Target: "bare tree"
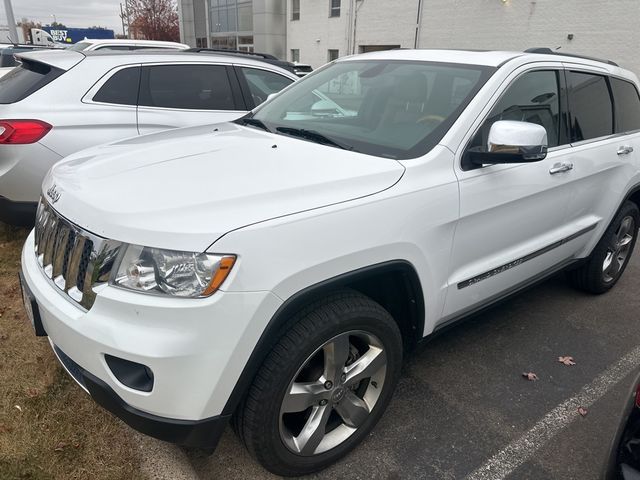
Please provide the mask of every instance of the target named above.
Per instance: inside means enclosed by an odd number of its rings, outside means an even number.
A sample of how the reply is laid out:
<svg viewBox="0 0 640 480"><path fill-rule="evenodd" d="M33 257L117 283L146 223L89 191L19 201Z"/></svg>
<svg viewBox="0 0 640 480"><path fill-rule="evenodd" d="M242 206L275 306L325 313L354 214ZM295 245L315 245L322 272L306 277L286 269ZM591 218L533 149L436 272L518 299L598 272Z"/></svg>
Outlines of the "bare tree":
<svg viewBox="0 0 640 480"><path fill-rule="evenodd" d="M128 10L131 21L129 27L131 36L137 38L141 37L152 40L179 41L179 22L177 10L177 5L174 0L128 0Z"/></svg>

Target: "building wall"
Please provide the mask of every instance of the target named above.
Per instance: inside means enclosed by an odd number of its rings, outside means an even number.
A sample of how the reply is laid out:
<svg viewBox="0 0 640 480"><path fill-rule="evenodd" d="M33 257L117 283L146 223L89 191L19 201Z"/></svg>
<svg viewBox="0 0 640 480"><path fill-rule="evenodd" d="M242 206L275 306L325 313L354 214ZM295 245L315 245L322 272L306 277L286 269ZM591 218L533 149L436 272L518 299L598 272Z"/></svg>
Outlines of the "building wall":
<svg viewBox="0 0 640 480"><path fill-rule="evenodd" d="M607 58L640 74L640 56L637 51L640 40L640 1L636 0L537 0L533 1L511 0L429 0L424 10L420 39L420 47L432 47L522 50L532 47L547 47L569 52ZM574 35L572 41L567 38L570 34Z"/></svg>
<svg viewBox="0 0 640 480"><path fill-rule="evenodd" d="M196 42L195 29L193 0L180 0L178 4L179 28L180 32L180 41L193 47L195 47ZM194 0L196 1L205 1L203 0Z"/></svg>
<svg viewBox="0 0 640 480"><path fill-rule="evenodd" d="M286 58L286 0L253 0L254 47L255 51L265 53L269 53L280 58Z"/></svg>
<svg viewBox="0 0 640 480"><path fill-rule="evenodd" d="M640 74L640 55L637 50L640 43L640 0L634 0L433 0L423 0L423 9L418 44L419 48L455 48L521 50L532 47L548 47L569 52L608 58ZM339 49L340 57L349 54L349 38L352 31L349 12L356 0L342 0L341 18L328 18L330 0L300 0L300 21L291 21L291 0L287 0L287 59L290 59L290 49L300 49L300 61L317 68L327 62L327 49ZM414 48L415 41L418 0L358 0L359 10L357 17L355 53L367 45L398 45L404 48Z"/></svg>

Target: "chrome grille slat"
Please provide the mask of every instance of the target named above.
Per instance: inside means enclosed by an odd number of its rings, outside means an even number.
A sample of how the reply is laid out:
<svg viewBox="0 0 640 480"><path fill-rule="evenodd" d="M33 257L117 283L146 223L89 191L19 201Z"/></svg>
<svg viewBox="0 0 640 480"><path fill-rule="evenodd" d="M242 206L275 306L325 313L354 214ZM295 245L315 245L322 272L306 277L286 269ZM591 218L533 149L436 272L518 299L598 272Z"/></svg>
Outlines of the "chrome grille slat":
<svg viewBox="0 0 640 480"><path fill-rule="evenodd" d="M45 276L51 280L53 285L70 299L84 309L89 310L95 301L95 287L108 281L115 260L122 244L118 242L104 239L84 230L62 217L42 199L38 209L35 230L35 253Z"/></svg>

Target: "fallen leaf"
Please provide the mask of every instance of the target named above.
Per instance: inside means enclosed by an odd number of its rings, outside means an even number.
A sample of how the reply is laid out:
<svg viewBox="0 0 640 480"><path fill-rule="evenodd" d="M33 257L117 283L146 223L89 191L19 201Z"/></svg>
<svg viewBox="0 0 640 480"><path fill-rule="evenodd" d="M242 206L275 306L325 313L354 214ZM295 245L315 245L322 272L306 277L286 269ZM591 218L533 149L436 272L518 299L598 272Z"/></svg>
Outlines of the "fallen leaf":
<svg viewBox="0 0 640 480"><path fill-rule="evenodd" d="M535 373L531 372L524 372L526 373L522 373L522 376L528 380L531 381L536 381L539 379L537 375Z"/></svg>
<svg viewBox="0 0 640 480"><path fill-rule="evenodd" d="M572 366L576 364L574 361L573 357L569 356L560 356L559 358L558 356L558 361L563 364L568 366Z"/></svg>
<svg viewBox="0 0 640 480"><path fill-rule="evenodd" d="M29 398L33 398L37 397L40 393L36 388L27 388L26 390L26 394Z"/></svg>
<svg viewBox="0 0 640 480"><path fill-rule="evenodd" d="M579 414L583 417L585 417L587 415L588 411L587 409L581 406L577 408L577 410Z"/></svg>
<svg viewBox="0 0 640 480"><path fill-rule="evenodd" d="M10 427L4 424L0 424L0 433L9 433L13 431L14 430Z"/></svg>
<svg viewBox="0 0 640 480"><path fill-rule="evenodd" d="M54 449L54 451L61 452L67 445L67 443L63 442L59 442Z"/></svg>

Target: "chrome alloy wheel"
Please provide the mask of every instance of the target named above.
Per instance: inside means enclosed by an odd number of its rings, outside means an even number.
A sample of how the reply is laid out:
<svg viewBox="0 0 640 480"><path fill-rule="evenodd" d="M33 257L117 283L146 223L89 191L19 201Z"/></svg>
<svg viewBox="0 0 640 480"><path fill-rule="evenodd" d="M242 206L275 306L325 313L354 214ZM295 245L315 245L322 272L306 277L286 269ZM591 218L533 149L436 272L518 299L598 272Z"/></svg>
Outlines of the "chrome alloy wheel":
<svg viewBox="0 0 640 480"><path fill-rule="evenodd" d="M331 338L309 356L295 374L287 389L281 404L279 422L280 437L287 448L298 455L307 456L316 455L332 449L347 440L366 421L378 400L385 382L387 361L383 344L375 335L362 331L349 331Z"/></svg>
<svg viewBox="0 0 640 480"><path fill-rule="evenodd" d="M624 266L630 251L630 248L636 231L634 218L631 216L625 216L620 224L607 251L603 264L604 281L607 283L615 280Z"/></svg>

